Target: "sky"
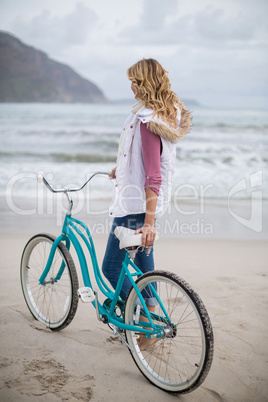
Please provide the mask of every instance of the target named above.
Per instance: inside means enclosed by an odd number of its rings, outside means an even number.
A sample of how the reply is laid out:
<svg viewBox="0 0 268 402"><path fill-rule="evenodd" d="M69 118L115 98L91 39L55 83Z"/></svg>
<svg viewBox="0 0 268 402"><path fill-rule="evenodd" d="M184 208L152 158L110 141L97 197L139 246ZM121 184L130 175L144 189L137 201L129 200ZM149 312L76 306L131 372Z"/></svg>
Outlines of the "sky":
<svg viewBox="0 0 268 402"><path fill-rule="evenodd" d="M169 73L172 89L183 99L194 99L205 105L220 107L268 107L268 0L260 0L98 0L0 0L0 29L13 34L26 43L46 52L50 58L67 64L84 77L96 83L109 99L131 98L132 95L126 73L127 68L142 58L156 58Z"/></svg>

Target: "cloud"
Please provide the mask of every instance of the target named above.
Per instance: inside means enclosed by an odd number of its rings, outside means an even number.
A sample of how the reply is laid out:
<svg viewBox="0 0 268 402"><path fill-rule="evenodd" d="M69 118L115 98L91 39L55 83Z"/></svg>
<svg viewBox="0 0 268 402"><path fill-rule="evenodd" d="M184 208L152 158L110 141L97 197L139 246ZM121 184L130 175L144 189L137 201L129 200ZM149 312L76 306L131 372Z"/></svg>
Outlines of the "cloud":
<svg viewBox="0 0 268 402"><path fill-rule="evenodd" d="M150 33L161 32L161 29L165 28L167 21L169 16L171 16L178 11L178 0L169 0L168 2L161 0L147 0L143 2L143 10L142 14L140 18L139 28L143 34L145 32Z"/></svg>
<svg viewBox="0 0 268 402"><path fill-rule="evenodd" d="M267 67L268 61L266 48L268 35L266 20L266 11L268 3L257 1L253 4L247 1L240 2L237 0L208 2L202 7L201 2L195 7L191 7L191 0L189 6L182 8L177 6L185 3L171 2L154 2L150 1L143 2L143 8L138 21L127 28L122 29L121 36L125 38L124 43L124 49L129 48L133 55L137 55L137 59L143 57L153 57L159 60L169 71L173 89L182 97L193 97L210 104L212 99L218 99L219 103L230 102L237 96L267 96L268 92L267 77ZM125 53L126 57L128 53L126 49Z"/></svg>
<svg viewBox="0 0 268 402"><path fill-rule="evenodd" d="M144 5L140 20L137 24L121 32L121 36L125 37L125 41L132 44L140 43L141 46L145 44L151 44L156 46L160 44L182 44L210 46L214 46L220 44L226 46L237 42L244 43L250 40L267 38L268 32L268 26L266 20L266 16L268 11L268 7L263 2L263 7L250 7L230 8L230 4L226 4L222 3L220 7L209 5L198 11L194 8L191 12L181 15L177 9L178 2L172 0L167 3L160 0L155 1L149 0L143 3ZM155 14L151 17L153 6ZM170 22L170 16L174 16Z"/></svg>
<svg viewBox="0 0 268 402"><path fill-rule="evenodd" d="M92 31L96 24L98 18L95 12L86 6L82 1L76 4L75 10L71 13L66 15L62 23L64 30L64 39L70 44L77 44L81 45L81 43L86 43L89 35Z"/></svg>
<svg viewBox="0 0 268 402"><path fill-rule="evenodd" d="M14 31L34 45L47 51L59 50L63 47L77 45L81 45L86 43L90 34L94 28L99 16L82 2L76 3L73 11L63 16L55 15L54 16L50 10L45 9L35 16L29 18L26 14L21 14L16 17L12 25Z"/></svg>
<svg viewBox="0 0 268 402"><path fill-rule="evenodd" d="M263 13L264 10L247 8L242 7L239 12L231 13L227 13L228 9L226 11L222 8L216 8L213 6L208 6L206 9L199 12L195 15L194 23L195 27L195 33L201 35L204 39L208 39L213 41L230 42L236 42L234 41L244 42L256 38L260 35L265 34L267 35L268 29L267 31L266 17Z"/></svg>
<svg viewBox="0 0 268 402"><path fill-rule="evenodd" d="M103 0L94 3L81 0L48 0L41 2L26 0L22 4L17 0L2 0L5 4L5 15L0 16L3 28L16 35L25 42L47 53L51 58L68 64L85 77L97 83L110 98L132 97L126 74L127 67L142 58L155 57L170 73L172 87L181 97L193 97L212 104L217 98L220 103L223 96L227 99L237 96L267 96L268 36L268 26L266 20L268 12L268 0L187 0L137 0L131 3L121 0Z"/></svg>

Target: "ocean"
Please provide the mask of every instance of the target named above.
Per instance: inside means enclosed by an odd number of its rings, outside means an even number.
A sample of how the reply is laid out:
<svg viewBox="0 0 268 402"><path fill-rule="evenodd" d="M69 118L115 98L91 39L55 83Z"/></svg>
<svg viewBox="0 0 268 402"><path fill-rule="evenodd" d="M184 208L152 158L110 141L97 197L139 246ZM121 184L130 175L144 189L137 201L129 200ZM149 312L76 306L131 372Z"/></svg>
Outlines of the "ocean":
<svg viewBox="0 0 268 402"><path fill-rule="evenodd" d="M122 125L130 110L130 105L105 104L0 104L0 195L4 196L7 188L12 190L13 194L20 197L34 195L37 190L36 174L41 173L48 178L55 187L70 186L80 186L93 171L110 171L115 165L118 144ZM250 199L253 186L260 186L263 198L268 199L268 189L265 171L268 160L268 113L264 110L220 109L196 106L191 108L193 119L193 129L177 146L176 172L174 177L173 196L194 199L204 192L207 199L215 200L227 198L231 190L241 182L243 187L232 196L238 199ZM90 185L90 197L95 200L111 198L112 186L103 179L96 179Z"/></svg>

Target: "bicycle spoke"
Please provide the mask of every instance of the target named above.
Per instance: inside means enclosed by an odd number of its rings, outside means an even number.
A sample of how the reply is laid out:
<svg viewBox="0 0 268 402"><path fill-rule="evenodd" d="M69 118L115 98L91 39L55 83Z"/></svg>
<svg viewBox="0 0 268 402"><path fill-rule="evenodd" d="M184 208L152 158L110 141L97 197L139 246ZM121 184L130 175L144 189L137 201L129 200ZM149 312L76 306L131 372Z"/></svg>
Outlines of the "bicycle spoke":
<svg viewBox="0 0 268 402"><path fill-rule="evenodd" d="M45 234L39 237L33 238L33 245L29 247L29 252L26 248L26 255L25 260L21 268L21 273L24 293L29 309L36 318L51 328L56 329L67 325L66 322L70 322L73 316L73 313L68 321L68 316L70 316L70 309L76 310L78 301L77 292L73 292L72 280L70 274L69 260L66 260L65 253L69 253L67 249L63 252L61 248L66 246L57 247L50 268L42 286L39 282L39 279L46 266L50 253L53 241L47 238ZM57 276L63 263L65 268L60 278L56 283L53 279ZM73 275L76 275L75 268L73 268ZM76 290L78 286L77 276L76 279ZM73 297L75 297L75 303L72 304Z"/></svg>
<svg viewBox="0 0 268 402"><path fill-rule="evenodd" d="M153 325L160 329L167 328L168 330L163 337L153 342L148 341L148 347L144 350L139 350L139 342L133 341L134 333L130 331L126 331L127 340L133 349L132 355L142 373L158 386L164 389L175 392L182 392L197 383L202 381L205 376L201 370L204 363L204 355L207 351L205 347L204 336L201 320L198 318L200 314L192 300L180 285L180 279L166 272L164 274L153 272L144 275L140 278L136 282L143 297L153 297L148 290L153 285L157 290L157 294L162 303L157 303L155 310L150 313L152 319ZM137 299L134 288L129 295L126 302L125 315L125 319L127 323L133 323ZM165 319L166 315L165 310L170 320L171 324ZM209 336L211 329L209 329L205 336ZM201 303L200 299L196 299L200 305ZM205 311L203 304L201 311ZM146 345L146 341L142 345Z"/></svg>

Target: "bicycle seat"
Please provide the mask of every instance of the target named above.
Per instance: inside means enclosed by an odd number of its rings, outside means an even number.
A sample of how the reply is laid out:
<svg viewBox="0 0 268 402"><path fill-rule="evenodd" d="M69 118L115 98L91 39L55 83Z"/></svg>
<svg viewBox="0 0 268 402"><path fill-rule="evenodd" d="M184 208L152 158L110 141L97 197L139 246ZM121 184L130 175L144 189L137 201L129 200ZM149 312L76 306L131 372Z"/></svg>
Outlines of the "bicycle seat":
<svg viewBox="0 0 268 402"><path fill-rule="evenodd" d="M119 226L115 228L114 232L115 236L119 239L120 243L119 244L119 248L121 249L129 247L138 247L142 245L142 233L136 234L135 235L135 230L130 229L122 226ZM158 239L158 235L156 235L156 240Z"/></svg>

